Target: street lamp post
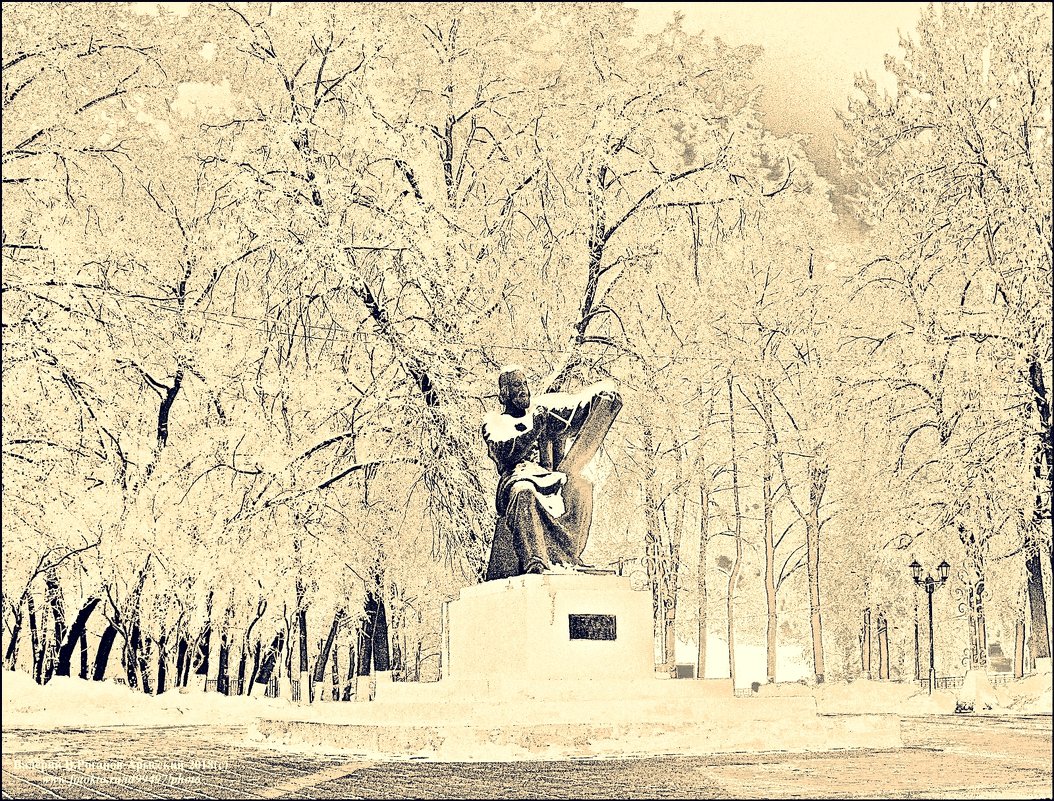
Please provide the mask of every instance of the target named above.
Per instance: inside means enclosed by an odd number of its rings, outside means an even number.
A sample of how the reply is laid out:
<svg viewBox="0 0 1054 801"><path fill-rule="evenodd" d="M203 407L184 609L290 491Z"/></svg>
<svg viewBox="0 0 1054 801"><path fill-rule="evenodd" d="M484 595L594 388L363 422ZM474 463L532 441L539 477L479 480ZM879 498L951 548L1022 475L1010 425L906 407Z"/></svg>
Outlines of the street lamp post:
<svg viewBox="0 0 1054 801"><path fill-rule="evenodd" d="M933 692L936 678L933 615L933 594L936 589L946 583L951 566L944 560L937 566L938 576L936 580L929 574L922 578L923 566L914 559L909 566L912 572L912 577L915 584L923 587L927 593L929 620L929 639L930 651L928 688L929 694Z"/></svg>

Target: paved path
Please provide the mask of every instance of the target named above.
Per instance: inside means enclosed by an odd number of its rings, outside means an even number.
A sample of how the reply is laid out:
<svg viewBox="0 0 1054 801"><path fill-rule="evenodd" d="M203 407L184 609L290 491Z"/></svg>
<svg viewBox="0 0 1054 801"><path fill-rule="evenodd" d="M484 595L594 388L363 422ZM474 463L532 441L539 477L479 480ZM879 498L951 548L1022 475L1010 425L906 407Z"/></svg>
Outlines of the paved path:
<svg viewBox="0 0 1054 801"><path fill-rule="evenodd" d="M613 760L497 763L440 763L414 760L390 761L277 752L246 743L243 729L218 727L65 729L42 732L24 729L3 731L2 798L686 798L1051 798L1051 717L1005 718L946 716L903 720L905 748L794 754L746 754Z"/></svg>

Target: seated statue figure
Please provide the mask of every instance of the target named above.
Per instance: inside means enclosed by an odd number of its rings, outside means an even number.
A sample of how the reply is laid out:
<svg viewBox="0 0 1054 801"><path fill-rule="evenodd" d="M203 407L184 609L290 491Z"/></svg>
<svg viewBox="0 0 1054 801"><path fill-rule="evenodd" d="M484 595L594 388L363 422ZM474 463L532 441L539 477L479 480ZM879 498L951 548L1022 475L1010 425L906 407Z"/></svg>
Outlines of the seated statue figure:
<svg viewBox="0 0 1054 801"><path fill-rule="evenodd" d="M483 437L500 476L496 496L497 523L485 580L543 572L555 565L580 567L592 517L593 486L581 473L598 449L622 406L621 397L605 383L592 385L577 393L548 393L532 397L523 368L509 367L501 372L498 383L502 411L488 413L484 418Z"/></svg>

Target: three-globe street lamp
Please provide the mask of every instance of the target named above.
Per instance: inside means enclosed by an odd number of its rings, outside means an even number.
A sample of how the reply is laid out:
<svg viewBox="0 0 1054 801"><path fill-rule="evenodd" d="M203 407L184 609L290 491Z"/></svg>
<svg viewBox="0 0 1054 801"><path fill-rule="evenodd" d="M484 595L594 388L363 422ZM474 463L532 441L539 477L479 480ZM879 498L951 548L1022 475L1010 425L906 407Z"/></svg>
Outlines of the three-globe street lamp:
<svg viewBox="0 0 1054 801"><path fill-rule="evenodd" d="M933 594L936 589L946 583L951 566L944 560L937 567L938 577L937 581L929 574L922 578L923 566L914 558L909 566L915 584L924 587L928 597L930 659L929 678L928 682L929 694L933 692L936 678L935 669L934 631L933 620Z"/></svg>

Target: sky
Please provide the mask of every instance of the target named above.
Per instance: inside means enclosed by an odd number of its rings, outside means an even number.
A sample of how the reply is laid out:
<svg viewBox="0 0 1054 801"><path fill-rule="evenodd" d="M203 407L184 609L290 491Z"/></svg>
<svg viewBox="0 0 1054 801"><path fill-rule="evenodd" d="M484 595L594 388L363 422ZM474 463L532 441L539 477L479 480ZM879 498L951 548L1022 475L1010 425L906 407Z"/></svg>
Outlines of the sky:
<svg viewBox="0 0 1054 801"><path fill-rule="evenodd" d="M759 44L766 52L757 66L757 80L764 88L760 104L766 126L776 134L801 133L811 136L807 151L821 173L838 188L842 187L833 137L840 127L835 110L844 108L856 74L866 72L883 88L893 91L896 85L884 68L885 54L899 55L900 33L913 33L924 3L737 3L733 2L655 3L626 3L639 11L638 23L643 34L660 31L677 10L684 15L684 27L691 33L702 31L733 45Z"/></svg>

